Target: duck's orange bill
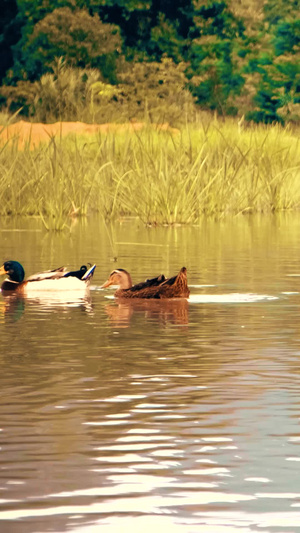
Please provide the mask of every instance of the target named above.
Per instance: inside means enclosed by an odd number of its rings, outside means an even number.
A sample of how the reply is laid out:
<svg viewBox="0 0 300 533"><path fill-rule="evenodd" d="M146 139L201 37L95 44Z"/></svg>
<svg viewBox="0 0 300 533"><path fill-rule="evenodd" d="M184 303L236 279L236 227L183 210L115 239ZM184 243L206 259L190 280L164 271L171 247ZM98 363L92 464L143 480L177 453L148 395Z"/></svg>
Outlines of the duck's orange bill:
<svg viewBox="0 0 300 533"><path fill-rule="evenodd" d="M8 273L5 271L3 264L0 269L0 275L4 275Z"/></svg>
<svg viewBox="0 0 300 533"><path fill-rule="evenodd" d="M100 286L100 288L104 288L109 287L112 283L110 279L108 279L104 284Z"/></svg>

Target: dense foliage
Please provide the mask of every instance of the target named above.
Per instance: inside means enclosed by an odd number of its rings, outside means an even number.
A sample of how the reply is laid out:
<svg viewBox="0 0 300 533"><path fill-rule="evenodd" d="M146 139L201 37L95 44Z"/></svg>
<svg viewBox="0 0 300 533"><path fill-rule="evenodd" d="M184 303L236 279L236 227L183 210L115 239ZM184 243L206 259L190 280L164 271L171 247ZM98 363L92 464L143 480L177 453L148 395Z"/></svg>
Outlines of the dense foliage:
<svg viewBox="0 0 300 533"><path fill-rule="evenodd" d="M156 120L170 112L170 121L178 121L181 109L191 114L197 105L224 115L244 115L250 120L268 123L300 120L300 0L250 0L246 3L235 0L107 0L1 0L0 41L0 100L5 110L12 111L22 108L21 113L39 120L65 119L100 120L121 118L125 119L146 117ZM58 105L53 104L56 92L60 95Z"/></svg>

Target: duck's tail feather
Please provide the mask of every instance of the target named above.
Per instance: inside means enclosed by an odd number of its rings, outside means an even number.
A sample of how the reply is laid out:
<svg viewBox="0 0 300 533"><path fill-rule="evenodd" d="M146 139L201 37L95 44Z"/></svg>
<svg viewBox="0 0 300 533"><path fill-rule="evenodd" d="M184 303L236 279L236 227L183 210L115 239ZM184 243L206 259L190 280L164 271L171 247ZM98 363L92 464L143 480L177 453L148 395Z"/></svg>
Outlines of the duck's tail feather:
<svg viewBox="0 0 300 533"><path fill-rule="evenodd" d="M94 264L94 265L90 267L81 279L84 281L86 281L90 279L93 275L96 267L96 264Z"/></svg>

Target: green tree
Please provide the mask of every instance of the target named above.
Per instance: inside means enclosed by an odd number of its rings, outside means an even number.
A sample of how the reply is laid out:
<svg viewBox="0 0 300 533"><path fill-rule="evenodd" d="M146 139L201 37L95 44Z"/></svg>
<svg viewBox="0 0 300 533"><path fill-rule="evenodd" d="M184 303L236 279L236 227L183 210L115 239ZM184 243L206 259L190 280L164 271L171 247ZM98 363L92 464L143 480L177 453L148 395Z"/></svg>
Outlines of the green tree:
<svg viewBox="0 0 300 533"><path fill-rule="evenodd" d="M274 25L276 26L280 21L285 20L289 18L292 19L299 16L300 8L300 0L268 0L263 4L264 17L265 21L269 24L269 28L266 29L269 31L270 27Z"/></svg>
<svg viewBox="0 0 300 533"><path fill-rule="evenodd" d="M7 70L13 66L13 59L12 46L18 42L21 36L21 23L17 20L18 8L16 0L0 0L1 17L0 18L0 85Z"/></svg>
<svg viewBox="0 0 300 533"><path fill-rule="evenodd" d="M186 66L184 63L176 64L169 58L165 57L159 62L136 62L129 65L126 71L120 74L121 81L119 102L122 104L122 110L126 109L127 118L136 118L149 120L152 122L163 122L167 121L173 124L186 120L188 116L191 118L194 110L194 100L190 92L187 87L188 81L185 75Z"/></svg>
<svg viewBox="0 0 300 533"><path fill-rule="evenodd" d="M163 55L168 54L176 61L182 60L181 49L184 40L187 39L192 21L193 4L193 0L152 0L91 0L96 6L90 8L98 12L101 20L119 25L123 39L129 55L133 53L145 54L155 60L160 60Z"/></svg>
<svg viewBox="0 0 300 533"><path fill-rule="evenodd" d="M10 64L6 66L5 71L7 71L6 81L9 83L14 83L19 79L27 78L24 69L24 50L27 46L28 42L28 38L32 33L35 24L49 13L57 8L67 6L75 8L75 0L6 0L0 0L4 2L4 15L6 29L10 25L14 31L8 32L11 38L15 33L15 37L11 44L9 52L11 57ZM11 6L15 3L15 9L12 13ZM11 5L9 10L5 4Z"/></svg>
<svg viewBox="0 0 300 533"><path fill-rule="evenodd" d="M122 46L119 29L116 25L104 24L97 15L92 16L85 10L72 10L68 7L56 9L34 25L32 33L28 38L22 50L22 55L15 63L14 70L16 78L38 79L42 74L51 70L51 65L56 57L63 57L70 66L85 68L98 68L105 78L115 82L116 70L116 62Z"/></svg>
<svg viewBox="0 0 300 533"><path fill-rule="evenodd" d="M275 55L278 56L283 55L287 53L297 54L299 52L300 38L300 18L292 21L280 21L278 25L275 28L274 32L274 36L272 42L274 49Z"/></svg>
<svg viewBox="0 0 300 533"><path fill-rule="evenodd" d="M196 97L198 103L221 113L229 112L233 113L237 111L233 103L235 95L239 94L244 84L244 79L238 66L237 57L238 43L244 39L244 28L241 20L235 17L225 2L221 1L204 3L200 1L199 5L194 14L194 24L191 35L192 39L186 55L190 65L189 73L191 90Z"/></svg>
<svg viewBox="0 0 300 533"><path fill-rule="evenodd" d="M300 19L296 18L292 20L290 15L291 9L295 7L295 2L287 2L287 7L290 11L284 10L288 19L283 19L281 14L277 12L276 6L272 4L274 11L272 17L272 24L269 35L269 50L260 54L257 59L252 65L252 71L255 71L260 75L256 87L256 93L253 99L254 108L246 114L247 118L257 121L263 121L267 123L274 122L283 122L287 120L300 121L300 115L299 109L300 97ZM274 17L276 12L279 17Z"/></svg>

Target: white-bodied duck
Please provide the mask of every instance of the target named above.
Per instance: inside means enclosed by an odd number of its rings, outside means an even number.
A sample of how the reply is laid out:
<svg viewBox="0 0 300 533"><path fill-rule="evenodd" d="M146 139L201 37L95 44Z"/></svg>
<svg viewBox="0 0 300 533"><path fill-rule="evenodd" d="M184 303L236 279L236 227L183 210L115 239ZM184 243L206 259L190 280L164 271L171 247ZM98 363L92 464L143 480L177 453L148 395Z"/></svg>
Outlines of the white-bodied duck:
<svg viewBox="0 0 300 533"><path fill-rule="evenodd" d="M26 295L31 292L50 291L82 290L88 287L96 266L95 264L89 268L83 264L78 271L69 271L64 267L60 267L56 269L42 272L33 275L25 279L25 272L23 267L19 262L12 260L4 261L4 263L0 269L0 275L7 275L7 279L5 279L1 287L2 293L10 293L14 292L19 294Z"/></svg>

